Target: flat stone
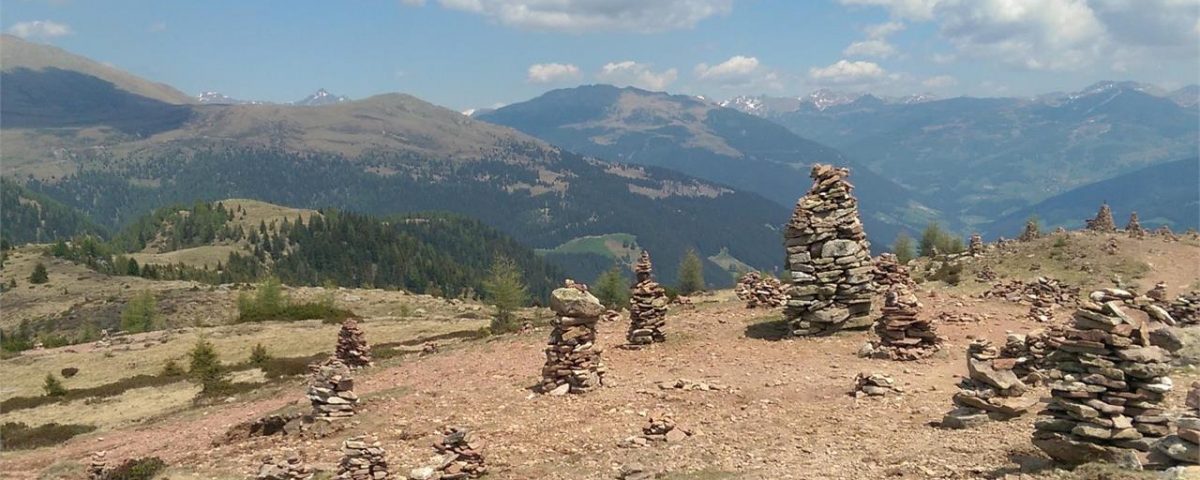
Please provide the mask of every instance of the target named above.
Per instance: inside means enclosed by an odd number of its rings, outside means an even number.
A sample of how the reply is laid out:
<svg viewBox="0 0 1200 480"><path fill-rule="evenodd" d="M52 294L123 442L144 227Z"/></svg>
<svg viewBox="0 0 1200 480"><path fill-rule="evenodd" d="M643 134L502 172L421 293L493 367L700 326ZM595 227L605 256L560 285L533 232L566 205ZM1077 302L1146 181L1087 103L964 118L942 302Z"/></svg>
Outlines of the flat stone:
<svg viewBox="0 0 1200 480"><path fill-rule="evenodd" d="M551 293L550 308L558 315L573 317L596 318L603 314L606 309L594 295L574 288L558 288Z"/></svg>
<svg viewBox="0 0 1200 480"><path fill-rule="evenodd" d="M976 380L1002 390L1006 390L1016 385L1023 385L1019 378L1010 370L997 370L993 368L990 361L968 358L968 365L969 376L972 380Z"/></svg>

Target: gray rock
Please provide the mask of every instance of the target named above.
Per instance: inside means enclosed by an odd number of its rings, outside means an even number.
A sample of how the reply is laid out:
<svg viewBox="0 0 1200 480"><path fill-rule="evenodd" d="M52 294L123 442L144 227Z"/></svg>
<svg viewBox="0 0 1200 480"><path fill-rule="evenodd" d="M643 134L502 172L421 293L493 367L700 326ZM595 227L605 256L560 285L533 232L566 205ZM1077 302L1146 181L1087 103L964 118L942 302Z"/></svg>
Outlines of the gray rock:
<svg viewBox="0 0 1200 480"><path fill-rule="evenodd" d="M843 257L852 255L862 250L861 246L855 241L843 239L837 239L825 243L821 249L821 257L826 258Z"/></svg>
<svg viewBox="0 0 1200 480"><path fill-rule="evenodd" d="M605 312L605 308L596 297L587 292L584 292L574 288L558 288L551 293L550 308L558 315L572 317L597 318Z"/></svg>

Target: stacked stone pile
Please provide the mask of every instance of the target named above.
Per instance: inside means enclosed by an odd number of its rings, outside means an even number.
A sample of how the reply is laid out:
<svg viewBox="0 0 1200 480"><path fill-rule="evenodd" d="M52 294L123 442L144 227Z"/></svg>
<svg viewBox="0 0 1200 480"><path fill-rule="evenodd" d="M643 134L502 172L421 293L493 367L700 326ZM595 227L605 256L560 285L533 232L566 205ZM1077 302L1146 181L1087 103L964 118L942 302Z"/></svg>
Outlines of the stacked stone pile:
<svg viewBox="0 0 1200 480"><path fill-rule="evenodd" d="M670 414L665 412L657 412L649 416L647 425L642 430L642 437L651 442L678 442L688 437L691 433L678 426Z"/></svg>
<svg viewBox="0 0 1200 480"><path fill-rule="evenodd" d="M964 428L979 424L989 419L1006 420L1026 413L1038 402L1035 396L1025 396L1029 389L1013 368L1023 361L1019 358L1007 357L989 341L979 339L973 341L967 348L967 362L968 376L959 383L959 390L952 399L956 407L943 418L943 426L950 428Z"/></svg>
<svg viewBox="0 0 1200 480"><path fill-rule="evenodd" d="M487 468L482 450L485 442L468 429L452 427L442 432L443 438L432 445L438 457L436 464L427 468L436 473L426 478L435 478L443 480L454 480L470 478L477 478L487 473Z"/></svg>
<svg viewBox="0 0 1200 480"><path fill-rule="evenodd" d="M297 454L293 453L286 458L281 460L275 460L271 457L264 458L255 478L258 480L306 480L314 478L314 473L310 468L305 465Z"/></svg>
<svg viewBox="0 0 1200 480"><path fill-rule="evenodd" d="M665 341L665 335L663 331L669 300L663 287L652 279L652 266L648 252L643 250L640 258L635 267L636 282L631 289L630 302L630 325L627 334L627 344L632 345L645 345Z"/></svg>
<svg viewBox="0 0 1200 480"><path fill-rule="evenodd" d="M353 416L359 399L353 391L354 384L350 369L338 359L334 358L317 367L311 378L307 393L308 398L312 404L314 417L332 419Z"/></svg>
<svg viewBox="0 0 1200 480"><path fill-rule="evenodd" d="M1106 242L1101 248L1102 251L1110 255L1115 255L1119 250L1119 244L1115 238L1109 237Z"/></svg>
<svg viewBox="0 0 1200 480"><path fill-rule="evenodd" d="M339 480L383 480L389 478L388 465L386 458L386 453L379 442L371 436L357 436L344 441L342 445L343 456L338 466L337 474L335 478Z"/></svg>
<svg viewBox="0 0 1200 480"><path fill-rule="evenodd" d="M621 312L611 309L607 309L602 316L602 320L606 322L618 322L621 318Z"/></svg>
<svg viewBox="0 0 1200 480"><path fill-rule="evenodd" d="M1176 427L1176 433L1164 438L1155 445L1157 452L1169 459L1166 463L1177 465L1200 465L1200 381L1196 381L1191 384L1190 389L1185 399L1185 409L1175 423Z"/></svg>
<svg viewBox="0 0 1200 480"><path fill-rule="evenodd" d="M976 280L982 283L990 283L996 281L1000 276L993 270L989 267L985 266L976 272Z"/></svg>
<svg viewBox="0 0 1200 480"><path fill-rule="evenodd" d="M979 256L985 253L986 248L981 235L978 233L973 233L970 237L967 251L970 256Z"/></svg>
<svg viewBox="0 0 1200 480"><path fill-rule="evenodd" d="M359 368L371 365L370 348L356 319L347 318L343 323L338 335L338 339L334 355L346 365L352 368Z"/></svg>
<svg viewBox="0 0 1200 480"><path fill-rule="evenodd" d="M1037 329L1025 334L1011 333L1006 336L1006 341L1000 352L1000 358L1016 359L1012 371L1026 384L1031 386L1041 384L1048 380L1049 374L1046 370L1046 358L1055 348L1048 342L1052 338L1062 336L1061 327L1054 325L1045 328Z"/></svg>
<svg viewBox="0 0 1200 480"><path fill-rule="evenodd" d="M792 284L785 313L793 335L807 335L831 333L848 326L867 326L871 312L872 274L874 267L870 262L869 245L859 217L857 201L851 194L853 186L844 179L850 174L848 169L817 164L810 170L814 183L807 194L800 198L785 231L786 267L789 271Z"/></svg>
<svg viewBox="0 0 1200 480"><path fill-rule="evenodd" d="M92 454L86 471L88 480L104 480L107 476L107 463L106 456L108 454L104 451L97 451Z"/></svg>
<svg viewBox="0 0 1200 480"><path fill-rule="evenodd" d="M1058 280L1045 277L1039 277L1033 282L1023 282L1019 280L1012 280L1006 283L998 283L981 295L984 298L1003 298L1011 302L1036 304L1072 305L1078 300L1078 287L1074 287Z"/></svg>
<svg viewBox="0 0 1200 480"><path fill-rule="evenodd" d="M1169 305L1168 310L1170 314L1179 324L1186 325L1193 325L1200 324L1200 290L1196 290L1185 294L1181 294Z"/></svg>
<svg viewBox="0 0 1200 480"><path fill-rule="evenodd" d="M783 285L779 280L769 276L764 276L757 272L752 271L743 275L735 288L735 292L739 299L746 303L747 308L773 308L785 305L788 298Z"/></svg>
<svg viewBox="0 0 1200 480"><path fill-rule="evenodd" d="M1050 384L1052 399L1035 425L1033 443L1057 460L1070 463L1104 460L1126 462L1136 459L1131 450L1148 451L1156 439L1170 433L1162 402L1173 383L1167 375L1171 369L1166 351L1150 345L1143 325L1125 313L1121 299L1097 290L1075 312L1072 325L1063 329L1060 336L1048 339L1055 351L1045 359L1055 370L1050 374L1054 379Z"/></svg>
<svg viewBox="0 0 1200 480"><path fill-rule="evenodd" d="M1018 238L1018 241L1026 242L1034 240L1040 237L1040 230L1037 221L1033 219L1028 219L1022 232Z"/></svg>
<svg viewBox="0 0 1200 480"><path fill-rule="evenodd" d="M1111 209L1107 203L1102 204L1094 218L1086 220L1086 229L1090 231L1105 233L1111 233L1116 231L1116 226Z"/></svg>
<svg viewBox="0 0 1200 480"><path fill-rule="evenodd" d="M887 375L878 373L858 373L855 378L855 385L853 393L854 397L867 396L884 396L896 393L903 393L903 388L896 384L895 380L891 377Z"/></svg>
<svg viewBox="0 0 1200 480"><path fill-rule="evenodd" d="M596 323L605 310L597 298L586 291L568 284L568 286L554 290L551 295L550 308L558 315L552 322L553 329L545 349L546 361L542 369L542 380L538 388L541 392L558 395L568 393L585 393L601 386L604 372L601 357L602 350L596 343Z"/></svg>
<svg viewBox="0 0 1200 480"><path fill-rule="evenodd" d="M1128 222L1125 228L1125 232L1132 238L1143 238L1147 232L1145 230L1141 225L1136 211L1131 213Z"/></svg>
<svg viewBox="0 0 1200 480"><path fill-rule="evenodd" d="M1176 242L1181 239L1166 225L1162 225L1153 231L1154 236L1164 239L1164 240Z"/></svg>
<svg viewBox="0 0 1200 480"><path fill-rule="evenodd" d="M885 303L882 310L882 318L875 324L875 332L881 340L874 346L873 356L895 360L915 360L929 356L940 349L941 341L931 320L920 316L921 304L908 288L903 286L894 286L885 294Z"/></svg>
<svg viewBox="0 0 1200 480"><path fill-rule="evenodd" d="M1153 288L1147 291L1146 296L1157 302L1167 302L1167 286L1165 282L1157 282Z"/></svg>
<svg viewBox="0 0 1200 480"><path fill-rule="evenodd" d="M917 285L909 273L907 266L900 264L896 255L889 253L883 253L873 260L874 267L873 280L876 286L883 287L889 287L895 285L905 285L911 287Z"/></svg>

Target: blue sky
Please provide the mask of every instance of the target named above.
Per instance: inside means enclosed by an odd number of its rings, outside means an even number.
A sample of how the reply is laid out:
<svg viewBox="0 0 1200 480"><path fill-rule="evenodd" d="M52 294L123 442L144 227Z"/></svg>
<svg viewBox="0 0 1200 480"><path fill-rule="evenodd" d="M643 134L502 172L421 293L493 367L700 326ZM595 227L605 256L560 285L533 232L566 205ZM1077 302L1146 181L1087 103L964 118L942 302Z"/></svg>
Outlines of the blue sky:
<svg viewBox="0 0 1200 480"><path fill-rule="evenodd" d="M1130 79L1172 88L1199 81L1200 0L424 0L329 2L303 1L163 1L5 0L0 8L0 23L6 32L54 45L176 87L191 95L211 89L241 99L296 101L320 87L355 98L399 90L458 110L522 101L550 89L586 83L615 83L721 99L740 94L802 95L818 88L900 95L927 91L944 96L1030 95L1060 90L1076 90L1101 79Z"/></svg>

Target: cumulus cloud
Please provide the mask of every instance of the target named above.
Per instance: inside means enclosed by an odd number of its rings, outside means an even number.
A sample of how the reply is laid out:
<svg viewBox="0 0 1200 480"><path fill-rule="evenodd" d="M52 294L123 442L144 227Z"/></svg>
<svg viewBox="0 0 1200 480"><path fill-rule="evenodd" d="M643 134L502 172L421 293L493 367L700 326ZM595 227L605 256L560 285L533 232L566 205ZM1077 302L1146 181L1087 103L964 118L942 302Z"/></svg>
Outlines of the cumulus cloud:
<svg viewBox="0 0 1200 480"><path fill-rule="evenodd" d="M948 75L939 75L928 78L922 81L922 85L928 88L938 89L952 87L959 83L955 77Z"/></svg>
<svg viewBox="0 0 1200 480"><path fill-rule="evenodd" d="M839 0L845 5L884 7L895 18L936 23L940 35L955 49L956 58L979 58L1034 70L1077 70L1097 64L1125 65L1167 56L1194 59L1200 50L1200 3L1191 0Z"/></svg>
<svg viewBox="0 0 1200 480"><path fill-rule="evenodd" d="M703 19L731 12L733 0L439 0L443 7L482 15L503 25L523 29L577 33L592 31L619 31L654 32L693 27Z"/></svg>
<svg viewBox="0 0 1200 480"><path fill-rule="evenodd" d="M867 26L864 30L869 39L882 39L905 29L905 24L897 21L890 21L884 23Z"/></svg>
<svg viewBox="0 0 1200 480"><path fill-rule="evenodd" d="M51 38L65 36L74 33L68 25L48 20L37 20L33 21L19 22L13 25L8 29L8 33L23 38Z"/></svg>
<svg viewBox="0 0 1200 480"><path fill-rule="evenodd" d="M574 80L580 78L580 69L576 66L571 64L549 63L531 65L528 69L527 76L527 81L531 83L553 83Z"/></svg>
<svg viewBox="0 0 1200 480"><path fill-rule="evenodd" d="M661 91L676 80L678 75L677 70L673 68L660 72L655 72L647 65L632 61L606 63L595 77L600 81L620 86L633 86L649 90Z"/></svg>
<svg viewBox="0 0 1200 480"><path fill-rule="evenodd" d="M843 59L831 65L824 67L814 67L809 70L809 76L816 84L837 85L849 85L869 83L878 81L887 77L887 72L876 63L864 61L850 61Z"/></svg>
<svg viewBox="0 0 1200 480"><path fill-rule="evenodd" d="M695 72L698 78L705 80L729 80L744 79L752 75L757 72L760 66L760 61L755 57L749 57L738 55L730 58L724 62L710 66L704 63L698 64L695 68Z"/></svg>

